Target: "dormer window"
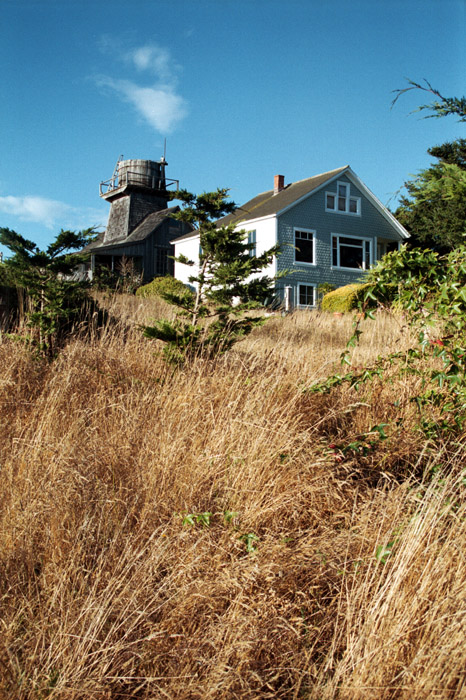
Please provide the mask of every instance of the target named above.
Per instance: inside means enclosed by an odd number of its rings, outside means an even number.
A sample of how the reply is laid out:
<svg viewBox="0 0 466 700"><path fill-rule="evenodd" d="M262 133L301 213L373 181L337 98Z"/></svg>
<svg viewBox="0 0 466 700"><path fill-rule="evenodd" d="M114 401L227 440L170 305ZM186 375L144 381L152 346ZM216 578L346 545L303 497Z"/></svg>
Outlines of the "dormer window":
<svg viewBox="0 0 466 700"><path fill-rule="evenodd" d="M361 198L352 196L350 194L350 184L338 181L337 183L336 192L325 192L325 199L326 211L347 214L360 215L361 211Z"/></svg>

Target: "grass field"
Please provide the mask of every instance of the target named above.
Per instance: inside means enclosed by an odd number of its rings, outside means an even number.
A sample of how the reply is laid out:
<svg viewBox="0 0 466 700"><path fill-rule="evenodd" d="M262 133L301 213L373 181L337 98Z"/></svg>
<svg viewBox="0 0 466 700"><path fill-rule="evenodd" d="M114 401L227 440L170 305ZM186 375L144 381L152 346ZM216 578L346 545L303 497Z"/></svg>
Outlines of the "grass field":
<svg viewBox="0 0 466 700"><path fill-rule="evenodd" d="M208 700L259 698L368 700L466 698L466 493L464 436L435 444L416 429L417 408L409 399L419 390L417 375L388 373L354 390L343 384L329 393L311 393L308 387L336 371L352 326L352 318L306 312L271 319L217 362L198 361L190 369L172 370L156 352L156 345L143 338L136 325L164 312L155 301L122 296L107 304L118 322L94 337L73 339L51 365L40 361L19 344L3 337L0 347L1 478L0 483L0 697L20 700L157 698ZM364 321L361 343L351 358L354 366L370 365L380 353L406 349L413 340L400 318L378 315L376 322Z"/></svg>

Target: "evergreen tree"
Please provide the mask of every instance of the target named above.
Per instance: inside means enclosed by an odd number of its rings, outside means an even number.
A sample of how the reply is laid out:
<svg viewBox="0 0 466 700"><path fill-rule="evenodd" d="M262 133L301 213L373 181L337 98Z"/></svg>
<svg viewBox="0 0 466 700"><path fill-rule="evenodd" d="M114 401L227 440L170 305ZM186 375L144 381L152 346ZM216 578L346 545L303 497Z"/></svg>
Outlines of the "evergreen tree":
<svg viewBox="0 0 466 700"><path fill-rule="evenodd" d="M466 239L466 168L458 162L452 162L455 151L459 150L459 142L452 142L428 150L433 155L437 154L442 160L419 172L418 176L405 184L407 194L400 199L400 204L395 214L398 219L411 234L410 245L429 247L443 254L464 243Z"/></svg>
<svg viewBox="0 0 466 700"><path fill-rule="evenodd" d="M72 252L82 248L88 243L94 231L90 229L79 232L61 230L54 242L49 245L46 250L40 250L36 244L14 231L7 228L0 228L0 243L7 247L13 255L3 262L3 272L9 283L25 290L27 297L26 313L28 325L32 330L29 339L43 355L51 358L71 329L74 321L80 316L83 304L88 298L87 292L88 282L72 279L76 266L85 261L86 257Z"/></svg>
<svg viewBox="0 0 466 700"><path fill-rule="evenodd" d="M400 205L394 214L411 234L410 246L429 247L441 253L445 253L466 242L466 139L459 139L429 148L428 153L439 160L419 173L416 178L405 183L407 194L400 199ZM396 103L400 96L411 90L421 90L432 94L437 98L434 102L420 106L417 111L427 110L431 112L427 117L457 116L459 121L466 122L466 98L446 98L427 81L422 85L409 80L409 87L395 91L397 94L392 104Z"/></svg>
<svg viewBox="0 0 466 700"><path fill-rule="evenodd" d="M217 226L216 220L236 210L236 205L226 200L228 189L218 189L213 192L194 195L184 190L178 191L173 197L182 201L182 209L176 216L180 219L191 224L199 231L200 243L199 270L188 279L196 288L195 296L189 291L177 293L162 293L163 298L178 309L175 321L159 320L152 326L143 326L145 337L162 340L166 343L164 351L170 361L182 362L199 354L209 357L225 352L239 339L264 322L264 318L247 312L262 305L273 292L273 279L258 274L272 262L274 255L278 254L278 245L256 256L253 246L244 241L247 237L246 231L237 231L234 224ZM177 262L193 267L195 263L180 255L176 258Z"/></svg>

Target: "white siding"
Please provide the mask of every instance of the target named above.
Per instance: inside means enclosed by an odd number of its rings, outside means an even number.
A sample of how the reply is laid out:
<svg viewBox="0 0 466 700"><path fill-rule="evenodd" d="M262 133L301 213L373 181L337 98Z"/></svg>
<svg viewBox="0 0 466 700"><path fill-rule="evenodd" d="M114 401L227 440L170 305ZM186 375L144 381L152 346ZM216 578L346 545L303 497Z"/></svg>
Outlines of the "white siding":
<svg viewBox="0 0 466 700"><path fill-rule="evenodd" d="M193 276L197 276L199 269L199 236L175 243L175 258L179 255L183 255L196 264L193 266L186 265L175 261L174 277L186 284L193 286L189 281L189 277Z"/></svg>
<svg viewBox="0 0 466 700"><path fill-rule="evenodd" d="M247 243L247 232L256 230L256 254L259 255L272 247L276 244L277 218L274 216L263 219L241 223L237 228L246 232L245 239ZM199 247L200 243L199 236L176 242L175 247L175 256L182 254L190 260L194 261L195 266L188 266L175 261L175 277L186 284L189 284L188 277L197 275L199 270ZM267 275L271 277L275 276L276 272L276 259L274 259L270 265L259 273L258 276L262 276Z"/></svg>
<svg viewBox="0 0 466 700"><path fill-rule="evenodd" d="M275 245L277 241L276 226L277 219L274 215L272 217L244 222L238 225L237 229L244 230L247 232L256 230L256 255L260 255ZM276 273L276 258L272 262L268 267L263 269L257 276L263 277L265 274L273 278ZM247 243L247 234L245 239Z"/></svg>

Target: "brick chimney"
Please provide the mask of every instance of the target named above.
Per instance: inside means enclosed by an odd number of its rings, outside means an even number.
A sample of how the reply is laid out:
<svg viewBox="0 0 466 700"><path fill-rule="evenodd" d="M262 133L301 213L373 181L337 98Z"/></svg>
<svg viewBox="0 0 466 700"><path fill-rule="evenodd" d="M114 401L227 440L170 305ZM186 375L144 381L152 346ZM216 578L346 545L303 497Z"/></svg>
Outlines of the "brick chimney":
<svg viewBox="0 0 466 700"><path fill-rule="evenodd" d="M284 176L282 175L275 175L274 178L274 195L278 193L282 190L283 190L285 186L284 183Z"/></svg>

